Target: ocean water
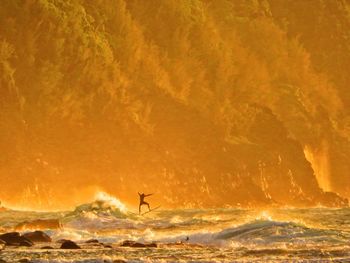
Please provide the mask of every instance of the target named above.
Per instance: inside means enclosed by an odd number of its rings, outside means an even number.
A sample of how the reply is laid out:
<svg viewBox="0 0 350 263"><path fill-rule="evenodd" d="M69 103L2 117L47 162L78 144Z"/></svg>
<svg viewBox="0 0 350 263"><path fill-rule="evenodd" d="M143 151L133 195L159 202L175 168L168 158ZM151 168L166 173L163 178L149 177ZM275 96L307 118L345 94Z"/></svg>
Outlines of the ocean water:
<svg viewBox="0 0 350 263"><path fill-rule="evenodd" d="M261 210L228 208L216 209L158 209L142 216L135 214L133 210L124 206L117 199L110 197L77 207L74 211L56 212L6 211L0 212L0 228L2 232L10 232L18 223L38 219L59 219L62 223L62 229L46 229L45 231L54 241L49 244L37 244L33 247L29 248L5 247L0 254L0 258L8 262L17 262L22 259L28 259L34 262L112 262L119 259L128 262L350 262L350 208L339 209L319 208L303 209L285 208ZM158 248L137 248L121 247L120 243L126 240L131 240L143 243L148 242L154 242L158 243ZM82 246L82 250L61 250L56 240L67 239L74 240ZM113 248L83 243L88 239L97 239ZM45 245L51 245L54 249L40 249ZM25 228L22 232L30 231Z"/></svg>

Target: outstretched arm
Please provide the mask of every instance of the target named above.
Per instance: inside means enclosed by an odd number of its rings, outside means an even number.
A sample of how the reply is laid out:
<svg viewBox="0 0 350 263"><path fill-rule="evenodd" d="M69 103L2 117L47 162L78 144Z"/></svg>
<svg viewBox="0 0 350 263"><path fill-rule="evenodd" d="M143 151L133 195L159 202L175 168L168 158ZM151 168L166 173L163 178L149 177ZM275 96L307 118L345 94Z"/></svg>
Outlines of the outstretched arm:
<svg viewBox="0 0 350 263"><path fill-rule="evenodd" d="M141 195L138 191L138 195L141 196Z"/></svg>
<svg viewBox="0 0 350 263"><path fill-rule="evenodd" d="M151 194L147 194L144 196L149 196L153 195L153 193Z"/></svg>

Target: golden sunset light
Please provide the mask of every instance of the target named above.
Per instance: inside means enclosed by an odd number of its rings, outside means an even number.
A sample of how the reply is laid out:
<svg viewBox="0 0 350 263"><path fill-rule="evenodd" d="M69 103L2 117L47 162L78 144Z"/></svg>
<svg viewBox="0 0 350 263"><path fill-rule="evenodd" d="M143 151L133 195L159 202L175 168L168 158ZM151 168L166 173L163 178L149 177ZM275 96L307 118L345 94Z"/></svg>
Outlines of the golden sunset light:
<svg viewBox="0 0 350 263"><path fill-rule="evenodd" d="M0 0L0 216L0 262L107 262L288 262L329 261L344 262L350 260L350 207L350 1L342 0Z"/></svg>

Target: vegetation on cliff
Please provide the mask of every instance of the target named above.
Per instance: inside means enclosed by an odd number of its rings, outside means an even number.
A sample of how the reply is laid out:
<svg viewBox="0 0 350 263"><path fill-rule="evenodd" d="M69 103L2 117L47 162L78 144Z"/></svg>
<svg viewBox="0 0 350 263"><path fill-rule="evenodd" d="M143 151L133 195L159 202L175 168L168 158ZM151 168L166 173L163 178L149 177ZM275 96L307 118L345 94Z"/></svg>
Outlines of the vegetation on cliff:
<svg viewBox="0 0 350 263"><path fill-rule="evenodd" d="M231 1L171 0L98 0L94 1L72 0L15 0L0 2L0 146L2 150L0 173L1 198L24 203L36 200L39 206L56 206L61 203L72 204L81 190L98 185L125 200L131 200L138 190L159 191L158 201L170 205L201 206L244 205L344 205L347 201L330 191L350 197L349 179L350 133L350 97L347 88L350 82L348 71L350 60L350 4L346 1L313 0L309 1L244 0ZM68 187L74 194L67 196Z"/></svg>

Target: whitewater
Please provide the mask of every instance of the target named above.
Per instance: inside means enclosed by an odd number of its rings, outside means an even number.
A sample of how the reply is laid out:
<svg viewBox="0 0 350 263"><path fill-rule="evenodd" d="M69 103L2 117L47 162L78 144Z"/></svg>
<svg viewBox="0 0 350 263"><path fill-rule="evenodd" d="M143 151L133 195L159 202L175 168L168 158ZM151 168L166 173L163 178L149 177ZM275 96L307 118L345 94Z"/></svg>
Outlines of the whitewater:
<svg viewBox="0 0 350 263"><path fill-rule="evenodd" d="M36 244L31 248L15 247L6 247L1 251L0 258L7 262L16 262L27 259L31 262L114 262L182 262L350 262L350 209L310 208L305 209L287 208L276 208L265 210L229 208L211 209L159 209L142 216L137 215L134 209L128 208L116 198L104 195L92 202L78 206L72 211L42 212L8 210L0 212L0 229L2 233L13 231L19 223L28 222L39 219L56 219L60 221L61 227L57 229L42 229L53 239L48 245L53 249L43 249L44 244ZM73 240L82 247L77 250L61 250L57 242L63 239ZM145 244L156 244L156 247L125 247L120 245L127 240ZM86 240L97 239L99 243L86 243ZM21 229L21 234L34 229Z"/></svg>

